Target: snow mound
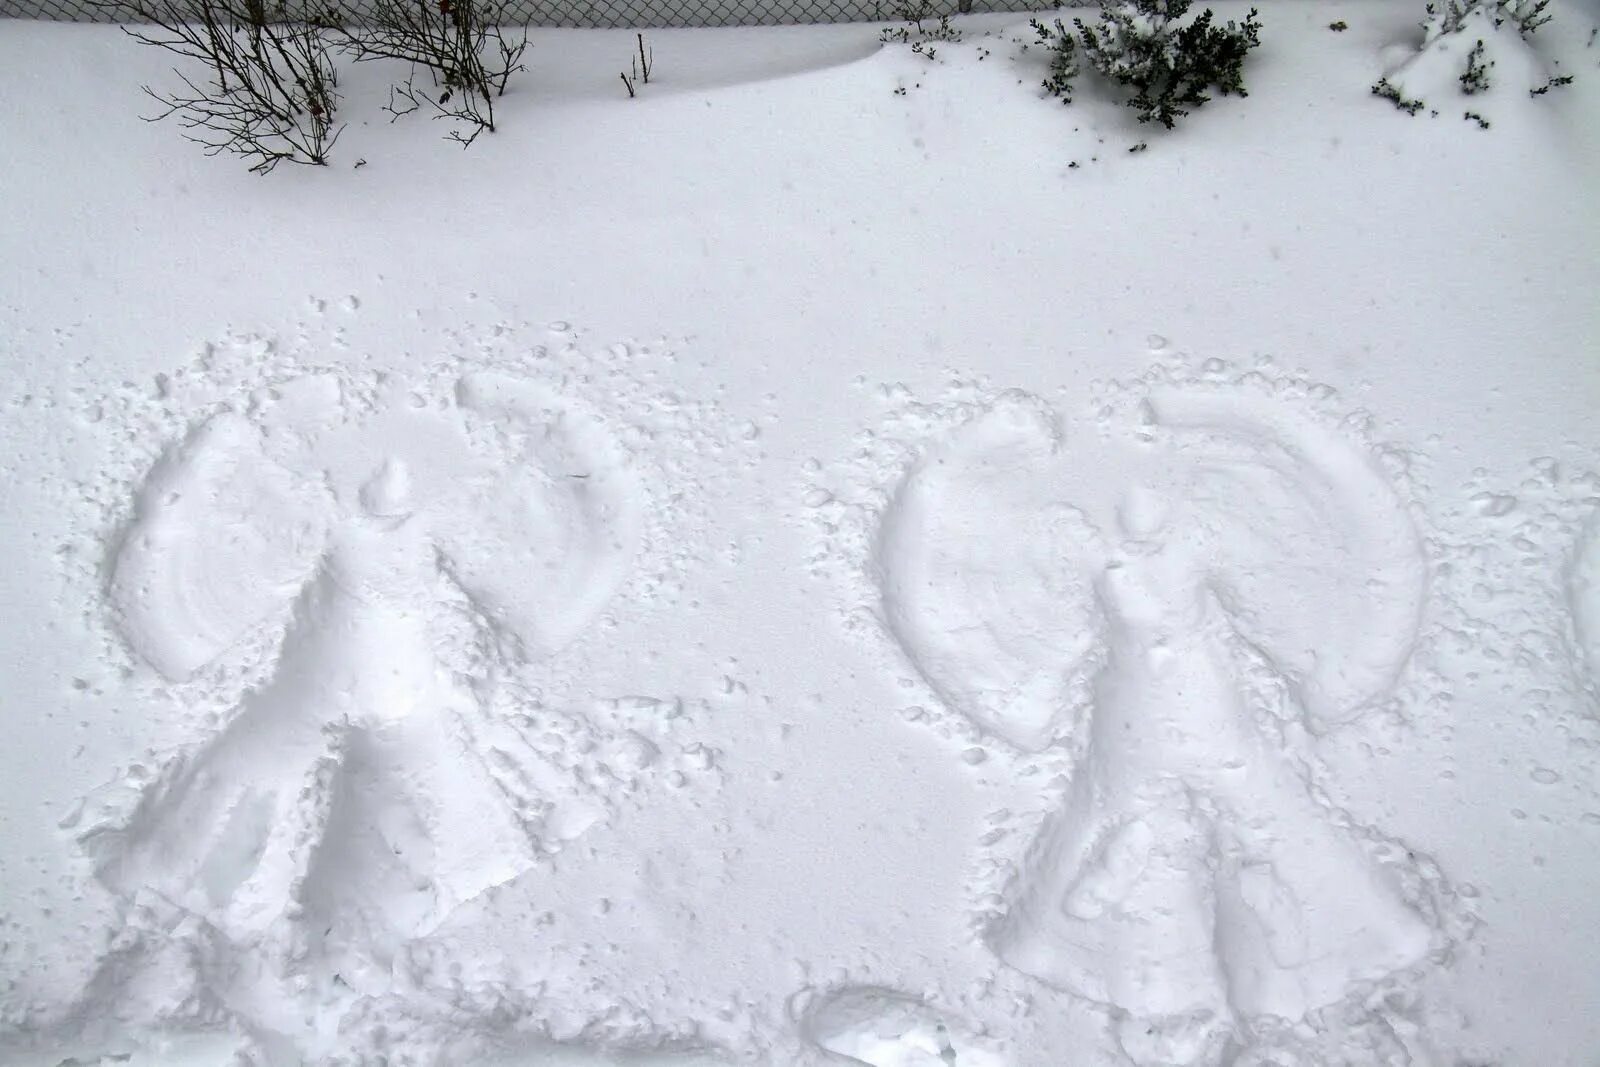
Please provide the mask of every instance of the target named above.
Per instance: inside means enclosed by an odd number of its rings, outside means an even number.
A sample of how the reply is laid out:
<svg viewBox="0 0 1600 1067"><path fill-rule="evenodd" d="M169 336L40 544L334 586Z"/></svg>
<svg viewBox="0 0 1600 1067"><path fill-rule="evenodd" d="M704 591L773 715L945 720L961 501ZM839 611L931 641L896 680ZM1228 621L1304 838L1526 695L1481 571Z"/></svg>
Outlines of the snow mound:
<svg viewBox="0 0 1600 1067"><path fill-rule="evenodd" d="M1390 97L1396 105L1415 113L1424 109L1453 118L1460 107L1463 118L1474 119L1483 127L1520 117L1534 95L1543 95L1555 87L1561 68L1544 57L1534 31L1523 32L1511 9L1532 6L1495 0L1474 0L1470 3L1429 5L1421 44L1414 49L1400 44L1386 50L1385 75L1374 91Z"/></svg>
<svg viewBox="0 0 1600 1067"><path fill-rule="evenodd" d="M869 1067L1001 1067L1003 1060L977 1043L970 1035L956 1029L935 1009L919 999L889 989L864 987L836 990L810 1005L800 1025L806 1038L825 1051Z"/></svg>

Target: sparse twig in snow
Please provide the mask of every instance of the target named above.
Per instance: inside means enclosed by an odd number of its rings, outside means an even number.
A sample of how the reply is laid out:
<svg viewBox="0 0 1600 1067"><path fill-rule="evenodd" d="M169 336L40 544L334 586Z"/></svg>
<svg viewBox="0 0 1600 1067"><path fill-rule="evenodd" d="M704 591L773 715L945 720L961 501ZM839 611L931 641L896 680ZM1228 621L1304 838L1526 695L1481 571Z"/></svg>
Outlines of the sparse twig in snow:
<svg viewBox="0 0 1600 1067"><path fill-rule="evenodd" d="M626 88L630 99L636 97L638 83L649 84L653 61L653 49L647 49L643 34L638 33L637 38L638 56L630 59L630 72L621 72L619 76Z"/></svg>
<svg viewBox="0 0 1600 1067"><path fill-rule="evenodd" d="M496 130L495 100L504 94L510 76L524 68L521 59L527 47L527 31L509 37L500 27L507 14L502 0L374 0L361 22L351 19L352 28L344 31L344 44L358 62L379 59L402 60L411 66L405 83L392 88L388 109L395 118L425 107L433 111L434 117L454 120L459 124L448 136L466 147L484 132ZM426 73L429 85L418 84L418 74Z"/></svg>

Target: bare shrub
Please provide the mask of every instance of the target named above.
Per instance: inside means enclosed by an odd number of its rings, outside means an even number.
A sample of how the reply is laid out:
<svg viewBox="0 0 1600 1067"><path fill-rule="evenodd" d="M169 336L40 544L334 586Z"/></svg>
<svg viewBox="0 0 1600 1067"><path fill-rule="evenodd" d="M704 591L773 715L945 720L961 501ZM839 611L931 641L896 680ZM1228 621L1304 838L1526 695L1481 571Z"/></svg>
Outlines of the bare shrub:
<svg viewBox="0 0 1600 1067"><path fill-rule="evenodd" d="M365 19L344 31L345 45L358 61L389 59L407 62L410 69L406 82L392 89L389 110L396 117L425 108L435 116L460 123L448 136L466 147L483 132L496 130L495 100L504 94L510 76L524 68L520 60L528 45L526 28L519 35L507 36L501 27L507 5L501 0L376 0L365 8Z"/></svg>
<svg viewBox="0 0 1600 1067"><path fill-rule="evenodd" d="M146 86L144 91L164 108L148 121L172 118L211 155L226 153L247 158L254 173L270 173L281 161L324 166L341 130L335 119L339 101L336 73L330 59L331 27L327 19L291 12L280 2L269 6L265 0L122 0L116 5L122 19L131 15L144 23L124 28L133 38L190 60L186 68L175 69L183 88L165 92Z"/></svg>

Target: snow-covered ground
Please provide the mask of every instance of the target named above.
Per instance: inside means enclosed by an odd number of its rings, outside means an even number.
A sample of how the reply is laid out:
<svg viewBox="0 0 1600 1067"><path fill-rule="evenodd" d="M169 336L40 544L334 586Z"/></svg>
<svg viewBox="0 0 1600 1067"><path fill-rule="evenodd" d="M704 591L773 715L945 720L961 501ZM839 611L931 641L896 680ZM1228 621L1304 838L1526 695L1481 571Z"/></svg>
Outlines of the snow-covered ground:
<svg viewBox="0 0 1600 1067"><path fill-rule="evenodd" d="M493 133L463 152L424 116L388 123L381 66L344 70L346 128L330 168L282 167L264 179L185 144L172 124L139 122L171 64L110 28L0 21L0 357L5 363L0 592L0 1062L7 1064L830 1064L1073 1067L1121 1063L1594 1065L1600 1038L1600 54L1594 9L1568 4L1529 42L1491 30L1496 88L1462 104L1454 52L1417 55L1420 2L1267 4L1243 99L1219 99L1165 134L1087 83L1069 108L1039 90L1048 63L1022 16L978 16L930 59L863 26L651 33L653 82L626 98L631 33L539 31ZM1381 76L1428 106L1413 118L1369 92ZM1561 71L1576 81L1535 99L1526 90Z"/></svg>

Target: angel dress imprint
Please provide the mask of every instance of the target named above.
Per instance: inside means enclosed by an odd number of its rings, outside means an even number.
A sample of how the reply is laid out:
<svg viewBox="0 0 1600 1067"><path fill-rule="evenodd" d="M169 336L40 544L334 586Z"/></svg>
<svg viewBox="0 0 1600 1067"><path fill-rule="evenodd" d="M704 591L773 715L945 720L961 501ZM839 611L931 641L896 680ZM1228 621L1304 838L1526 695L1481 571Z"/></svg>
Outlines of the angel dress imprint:
<svg viewBox="0 0 1600 1067"><path fill-rule="evenodd" d="M1216 1055L1252 1017L1299 1018L1424 957L1434 932L1349 818L1316 797L1307 771L1289 755L1252 674L1285 694L1293 716L1316 726L1353 717L1390 690L1415 641L1425 576L1416 531L1371 459L1333 433L1288 416L1264 398L1172 389L1152 396L1134 440L1073 450L1042 403L1011 396L931 450L914 468L886 514L877 551L885 617L913 661L943 698L982 727L1030 750L1068 744L1078 755L1063 804L1033 842L988 939L1001 958L1024 973L1113 1009L1124 1051L1140 1062L1186 1062ZM1074 730L1075 693L1089 720Z"/></svg>
<svg viewBox="0 0 1600 1067"><path fill-rule="evenodd" d="M625 575L637 538L636 494L624 457L595 420L523 380L479 373L462 379L442 412L392 404L354 417L333 378L291 382L263 414L217 414L161 460L143 487L133 522L116 554L110 592L121 630L132 648L169 679L185 680L238 647L285 601L293 601L281 646L267 679L247 692L216 735L169 762L142 788L136 805L119 820L92 822L82 835L102 881L125 896L154 895L211 923L233 942L337 959L342 981L360 989L365 973L382 974L395 945L435 928L454 907L530 867L538 855L540 826L474 742L496 659L548 655L591 620ZM436 628L448 593L468 603L485 663L466 678L440 664ZM496 443L474 451L472 434Z"/></svg>
<svg viewBox="0 0 1600 1067"><path fill-rule="evenodd" d="M1567 597L1578 647L1577 654L1580 661L1586 665L1588 683L1592 690L1600 686L1600 511L1590 516L1581 533L1567 570Z"/></svg>

